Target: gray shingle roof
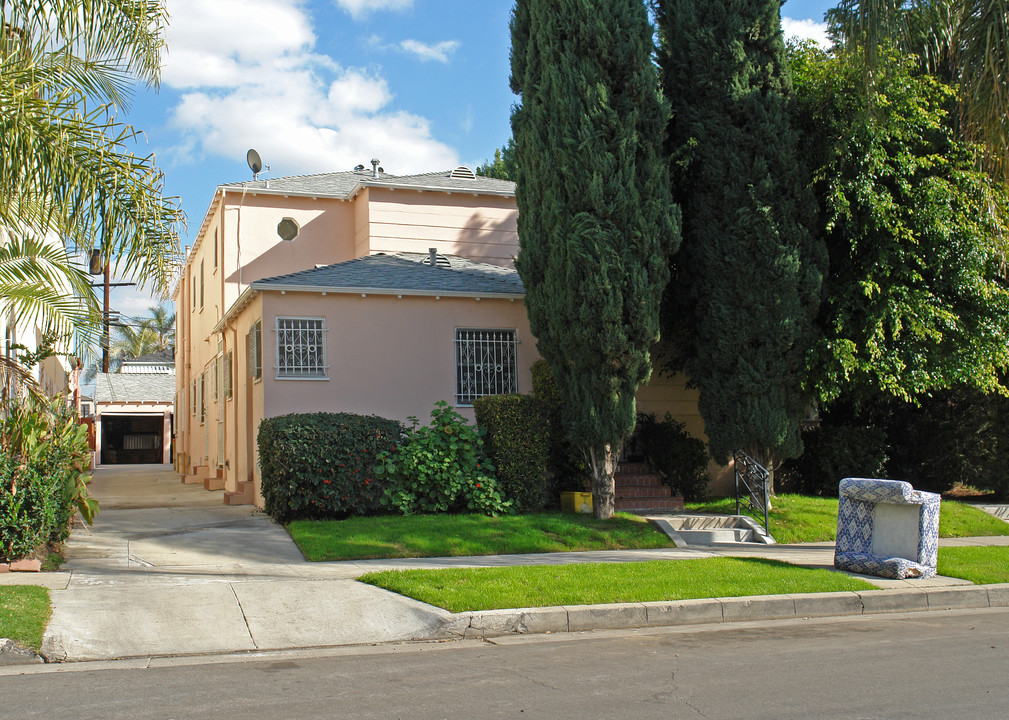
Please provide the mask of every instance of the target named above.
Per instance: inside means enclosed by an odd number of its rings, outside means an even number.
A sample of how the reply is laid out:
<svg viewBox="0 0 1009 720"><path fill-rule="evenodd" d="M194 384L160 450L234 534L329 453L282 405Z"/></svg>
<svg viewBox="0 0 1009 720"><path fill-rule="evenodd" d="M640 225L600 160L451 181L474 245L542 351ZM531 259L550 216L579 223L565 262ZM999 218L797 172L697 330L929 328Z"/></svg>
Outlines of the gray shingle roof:
<svg viewBox="0 0 1009 720"><path fill-rule="evenodd" d="M488 193L513 195L515 186L513 182L478 176L473 178L453 177L450 170L412 175L397 176L382 172L377 179L372 177L372 173L370 169L363 171L351 171L265 179L243 183L229 183L222 187L268 190L275 192L303 193L347 199L358 185L362 184L367 187L390 187L442 189L459 192Z"/></svg>
<svg viewBox="0 0 1009 720"><path fill-rule="evenodd" d="M438 256L448 261L449 267L438 265L434 268L422 262L428 258L428 254L403 252L392 255L379 254L358 258L345 262L255 281L251 286L256 289L330 289L402 291L426 294L444 293L508 295L518 297L525 295L523 285L515 270L473 261L457 256Z"/></svg>
<svg viewBox="0 0 1009 720"><path fill-rule="evenodd" d="M175 394L175 372L162 374L136 374L100 373L96 376L94 396L95 402L129 403L134 402L173 402Z"/></svg>

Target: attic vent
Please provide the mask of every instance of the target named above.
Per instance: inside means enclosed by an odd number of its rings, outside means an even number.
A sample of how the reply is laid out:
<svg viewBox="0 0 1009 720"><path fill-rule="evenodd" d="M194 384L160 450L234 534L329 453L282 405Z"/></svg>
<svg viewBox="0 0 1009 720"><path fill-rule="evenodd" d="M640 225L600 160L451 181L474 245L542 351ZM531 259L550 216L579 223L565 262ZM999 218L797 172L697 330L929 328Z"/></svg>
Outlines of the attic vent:
<svg viewBox="0 0 1009 720"><path fill-rule="evenodd" d="M450 268L452 267L451 263L448 258L443 255L439 254L436 257L436 267ZM423 264L430 265L431 263L430 256L425 256L421 262Z"/></svg>
<svg viewBox="0 0 1009 720"><path fill-rule="evenodd" d="M476 177L473 171L468 166L460 166L450 172L450 177L454 178L473 179Z"/></svg>

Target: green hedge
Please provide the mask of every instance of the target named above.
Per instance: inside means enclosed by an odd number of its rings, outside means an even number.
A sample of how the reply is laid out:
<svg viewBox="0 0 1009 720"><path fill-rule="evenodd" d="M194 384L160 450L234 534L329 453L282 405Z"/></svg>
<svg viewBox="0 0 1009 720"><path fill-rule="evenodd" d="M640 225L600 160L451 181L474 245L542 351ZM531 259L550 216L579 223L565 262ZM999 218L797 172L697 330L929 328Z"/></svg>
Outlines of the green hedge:
<svg viewBox="0 0 1009 720"><path fill-rule="evenodd" d="M502 490L507 497L512 498L519 512L541 511L548 500L549 492L546 475L547 465L550 455L550 433L549 412L545 403L531 396L511 394L480 397L474 404L477 423L488 430L484 440L485 448L496 468L496 475Z"/></svg>
<svg viewBox="0 0 1009 720"><path fill-rule="evenodd" d="M383 489L372 471L379 453L394 450L404 430L400 422L383 418L345 413L313 413L309 414L291 414L263 420L259 426L258 442L263 494L267 513L280 522L303 518L328 518L367 513L379 507Z"/></svg>

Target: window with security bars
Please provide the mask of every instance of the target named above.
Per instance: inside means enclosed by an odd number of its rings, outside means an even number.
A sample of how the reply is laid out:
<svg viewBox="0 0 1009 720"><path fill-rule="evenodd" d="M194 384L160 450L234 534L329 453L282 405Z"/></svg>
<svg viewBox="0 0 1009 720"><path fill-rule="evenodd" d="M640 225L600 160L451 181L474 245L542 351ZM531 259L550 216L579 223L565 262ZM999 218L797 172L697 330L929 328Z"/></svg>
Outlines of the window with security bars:
<svg viewBox="0 0 1009 720"><path fill-rule="evenodd" d="M232 370L233 356L232 351L229 350L223 357L223 370L222 374L223 392L225 398L230 399L232 398Z"/></svg>
<svg viewBox="0 0 1009 720"><path fill-rule="evenodd" d="M249 377L259 380L262 376L262 338L261 321L257 321L250 329L247 337L248 343L248 359Z"/></svg>
<svg viewBox="0 0 1009 720"><path fill-rule="evenodd" d="M205 421L206 415L206 397L205 393L206 387L206 381L205 383L206 373L200 375L198 382L198 392L199 420L202 425Z"/></svg>
<svg viewBox="0 0 1009 720"><path fill-rule="evenodd" d="M326 377L325 355L325 333L324 320L320 318L277 318L278 377L292 378L311 377Z"/></svg>
<svg viewBox="0 0 1009 720"><path fill-rule="evenodd" d="M457 405L470 405L480 396L513 393L517 392L517 340L515 330L469 329L457 329L455 338L457 383L456 398Z"/></svg>

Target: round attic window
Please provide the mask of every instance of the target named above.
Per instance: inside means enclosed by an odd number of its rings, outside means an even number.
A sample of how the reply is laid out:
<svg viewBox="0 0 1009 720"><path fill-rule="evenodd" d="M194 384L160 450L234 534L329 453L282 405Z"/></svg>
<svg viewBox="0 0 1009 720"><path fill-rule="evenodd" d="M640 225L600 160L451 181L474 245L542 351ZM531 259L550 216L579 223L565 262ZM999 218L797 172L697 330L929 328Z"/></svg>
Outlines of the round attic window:
<svg viewBox="0 0 1009 720"><path fill-rule="evenodd" d="M299 232L299 227L297 223L293 218L285 217L280 222L277 227L277 233L283 241L290 241L296 238Z"/></svg>

